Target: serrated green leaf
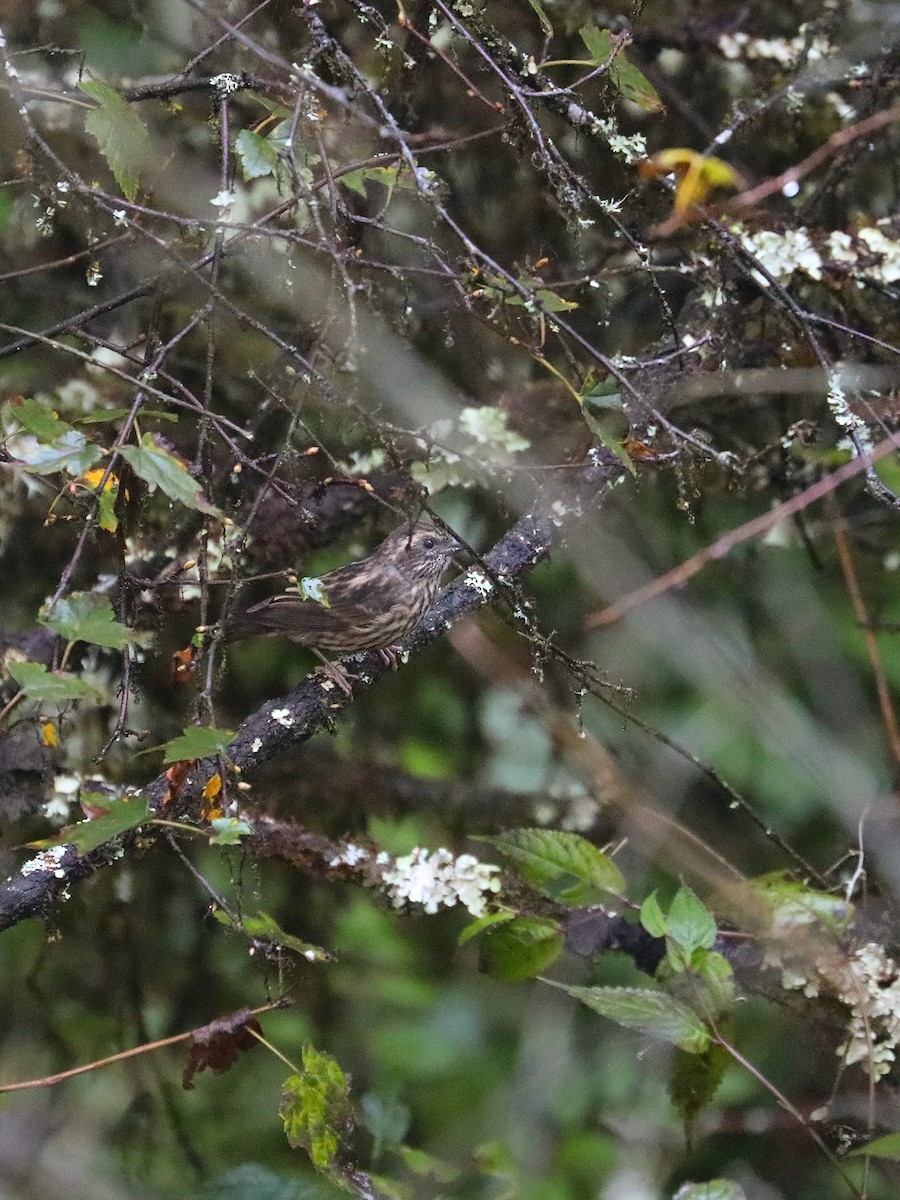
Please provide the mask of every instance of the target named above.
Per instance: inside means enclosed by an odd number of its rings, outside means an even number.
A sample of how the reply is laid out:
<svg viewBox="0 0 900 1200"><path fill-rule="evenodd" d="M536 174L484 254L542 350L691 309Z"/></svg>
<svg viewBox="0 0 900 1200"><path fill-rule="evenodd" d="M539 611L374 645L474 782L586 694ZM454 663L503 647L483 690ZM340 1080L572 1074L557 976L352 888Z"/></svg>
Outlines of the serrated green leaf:
<svg viewBox="0 0 900 1200"><path fill-rule="evenodd" d="M675 896L670 906L666 921L666 934L688 959L695 949L710 949L714 944L716 933L716 922L710 911L690 888L681 886Z"/></svg>
<svg viewBox="0 0 900 1200"><path fill-rule="evenodd" d="M613 861L585 839L574 833L539 829L519 829L505 834L481 838L496 847L513 862L524 880L550 898L572 905L583 905L607 898L609 893L620 896L624 893L626 886L623 876Z"/></svg>
<svg viewBox="0 0 900 1200"><path fill-rule="evenodd" d="M10 416L20 423L27 431L32 433L43 442L52 442L72 429L71 425L59 418L57 413L34 398L27 397L18 402L9 402L4 406Z"/></svg>
<svg viewBox="0 0 900 1200"><path fill-rule="evenodd" d="M710 1035L698 1016L687 1006L664 992L645 989L609 987L583 987L566 985L546 979L549 984L566 992L600 1014L627 1028L641 1032L655 1039L676 1045L690 1053L702 1053L711 1043Z"/></svg>
<svg viewBox="0 0 900 1200"><path fill-rule="evenodd" d="M152 432L142 435L139 446L123 447L119 452L140 478L159 487L166 495L188 507L216 517L222 517L220 511L205 499L197 483L180 460L157 443Z"/></svg>
<svg viewBox="0 0 900 1200"><path fill-rule="evenodd" d="M52 838L31 844L44 848L68 845L74 845L80 854L85 854L124 832L149 822L154 818L144 796L128 797L111 801L104 793L84 792L80 798L95 808L105 808L104 814L65 828Z"/></svg>
<svg viewBox="0 0 900 1200"><path fill-rule="evenodd" d="M183 729L182 735L163 744L161 748L165 750L164 763L168 764L172 762L201 759L222 753L235 735L233 731L201 726L191 726Z"/></svg>
<svg viewBox="0 0 900 1200"><path fill-rule="evenodd" d="M279 1111L288 1141L292 1148L305 1148L315 1168L329 1174L340 1145L341 1136L349 1133L352 1128L348 1081L335 1060L307 1045L302 1050L303 1071L288 1078L283 1085L281 1105Z"/></svg>
<svg viewBox="0 0 900 1200"><path fill-rule="evenodd" d="M135 634L124 625L116 621L109 598L91 593L72 593L69 597L58 601L51 615L45 619L41 618L41 623L69 642L83 641L94 645L121 650L135 639Z"/></svg>
<svg viewBox="0 0 900 1200"><path fill-rule="evenodd" d="M486 932L479 943L480 964L483 971L504 982L515 982L534 977L559 957L564 947L564 938L558 925L552 921L529 917L516 919Z"/></svg>
<svg viewBox="0 0 900 1200"><path fill-rule="evenodd" d="M274 174L279 162L278 152L266 138L249 129L243 129L235 140L235 151L239 159L245 181L260 178Z"/></svg>
<svg viewBox="0 0 900 1200"><path fill-rule="evenodd" d="M134 201L138 189L141 171L150 159L152 151L147 129L136 112L114 89L99 81L80 81L79 88L97 102L98 106L85 117L85 128L95 139L125 197L130 201Z"/></svg>
<svg viewBox="0 0 900 1200"><path fill-rule="evenodd" d="M63 701L80 699L91 690L84 681L69 673L63 672L51 672L43 664L32 662L16 662L12 661L7 663L7 669L29 699L58 703Z"/></svg>

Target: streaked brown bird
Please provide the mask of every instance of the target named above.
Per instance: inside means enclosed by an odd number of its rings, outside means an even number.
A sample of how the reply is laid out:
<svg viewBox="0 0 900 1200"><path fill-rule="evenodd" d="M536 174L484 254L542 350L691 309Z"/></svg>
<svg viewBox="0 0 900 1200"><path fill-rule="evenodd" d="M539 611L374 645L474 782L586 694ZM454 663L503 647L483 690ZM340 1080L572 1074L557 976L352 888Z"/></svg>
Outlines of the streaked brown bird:
<svg viewBox="0 0 900 1200"><path fill-rule="evenodd" d="M285 591L253 606L240 615L228 635L234 638L261 634L282 634L313 650L325 665L326 674L347 694L352 694L346 671L324 657L323 651L342 654L378 649L386 661L396 667L395 645L412 632L437 596L441 579L460 543L424 517L412 525L405 523L392 532L369 556L319 576L315 590L321 598L304 597L296 590Z"/></svg>

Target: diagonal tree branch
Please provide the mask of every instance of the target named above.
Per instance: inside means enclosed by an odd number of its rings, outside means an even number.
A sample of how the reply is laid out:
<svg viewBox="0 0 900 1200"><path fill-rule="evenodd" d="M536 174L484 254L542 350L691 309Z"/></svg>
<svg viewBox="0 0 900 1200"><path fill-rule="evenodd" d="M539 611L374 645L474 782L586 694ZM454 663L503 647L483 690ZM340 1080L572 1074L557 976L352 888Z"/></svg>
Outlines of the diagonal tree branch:
<svg viewBox="0 0 900 1200"><path fill-rule="evenodd" d="M535 565L547 557L559 534L552 520L540 515L526 515L517 522L482 559L485 570L471 570L445 589L404 648L412 652L435 641L457 622L491 602L499 586L516 586ZM227 750L228 762L243 775L300 745L332 721L352 701L319 676L310 676L285 697L268 702L244 721ZM135 830L84 855L72 846L32 860L0 887L0 931L28 918L46 916L55 902L66 895L70 886L117 862L139 836ZM195 762L167 812L195 815L205 783L220 766L215 759ZM356 688L376 681L388 668L377 653L369 652L347 661L359 678ZM152 808L159 809L170 792L171 783L162 773L145 788Z"/></svg>

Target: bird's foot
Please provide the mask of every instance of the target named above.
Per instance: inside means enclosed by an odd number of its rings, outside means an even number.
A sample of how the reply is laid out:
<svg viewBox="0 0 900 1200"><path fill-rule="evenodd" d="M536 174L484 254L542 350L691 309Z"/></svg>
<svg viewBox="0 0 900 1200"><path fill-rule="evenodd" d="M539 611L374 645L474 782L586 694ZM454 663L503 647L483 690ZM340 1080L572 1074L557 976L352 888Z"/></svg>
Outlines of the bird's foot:
<svg viewBox="0 0 900 1200"><path fill-rule="evenodd" d="M397 645L394 645L379 649L378 653L381 657L383 662L387 665L394 671L398 670L399 665L398 660L399 656L402 652L401 646Z"/></svg>
<svg viewBox="0 0 900 1200"><path fill-rule="evenodd" d="M314 670L313 674L323 677L335 685L348 697L352 697L353 693L351 681L357 678L339 664L331 662L326 662Z"/></svg>

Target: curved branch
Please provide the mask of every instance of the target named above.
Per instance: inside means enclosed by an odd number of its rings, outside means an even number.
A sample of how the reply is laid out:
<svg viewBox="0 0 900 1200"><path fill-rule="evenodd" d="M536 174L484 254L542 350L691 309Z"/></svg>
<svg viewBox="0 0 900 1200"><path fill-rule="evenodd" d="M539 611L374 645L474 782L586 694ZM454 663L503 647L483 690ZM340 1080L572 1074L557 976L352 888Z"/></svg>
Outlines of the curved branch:
<svg viewBox="0 0 900 1200"><path fill-rule="evenodd" d="M243 775L302 744L325 726L351 702L328 681L312 674L286 696L268 702L245 720L227 749L227 761ZM118 861L140 835L136 830L87 854L79 854L72 845L44 861L38 856L0 887L0 931L30 917L46 916L55 901L65 895L69 886ZM547 557L558 533L550 518L529 514L518 521L483 558L484 567L502 585L517 585L539 561ZM438 639L450 626L490 602L496 589L482 571L470 571L446 588L403 648L412 652ZM197 760L179 789L176 800L168 802L167 812L189 813L198 806L204 784L220 767L215 759ZM353 689L373 682L388 670L380 655L372 651L347 660L358 680ZM170 795L171 783L162 773L145 788L151 807L160 809Z"/></svg>

